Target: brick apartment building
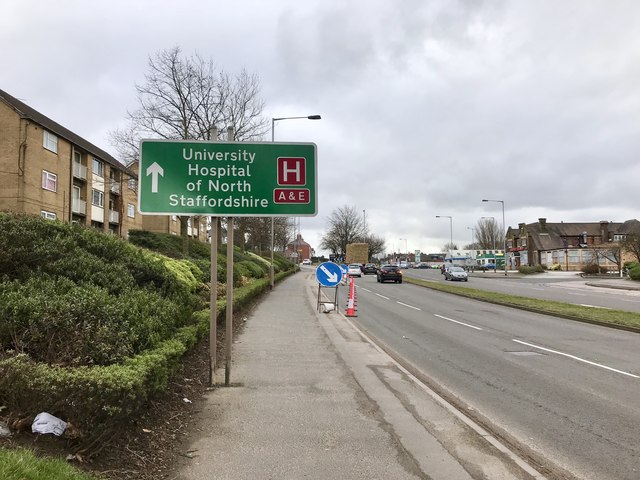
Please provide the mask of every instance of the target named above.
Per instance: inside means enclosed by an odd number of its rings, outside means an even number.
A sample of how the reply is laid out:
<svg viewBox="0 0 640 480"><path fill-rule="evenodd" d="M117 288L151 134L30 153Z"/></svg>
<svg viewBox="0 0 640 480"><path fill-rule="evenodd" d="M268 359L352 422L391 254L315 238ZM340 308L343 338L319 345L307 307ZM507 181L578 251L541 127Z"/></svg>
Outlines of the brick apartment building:
<svg viewBox="0 0 640 480"><path fill-rule="evenodd" d="M137 165L127 168L106 152L2 90L0 90L0 210L38 215L47 218L89 226L127 238L129 229L142 229L164 233L180 234L180 220L174 216L142 216L137 210ZM205 241L207 237L205 217L189 218L188 233Z"/></svg>

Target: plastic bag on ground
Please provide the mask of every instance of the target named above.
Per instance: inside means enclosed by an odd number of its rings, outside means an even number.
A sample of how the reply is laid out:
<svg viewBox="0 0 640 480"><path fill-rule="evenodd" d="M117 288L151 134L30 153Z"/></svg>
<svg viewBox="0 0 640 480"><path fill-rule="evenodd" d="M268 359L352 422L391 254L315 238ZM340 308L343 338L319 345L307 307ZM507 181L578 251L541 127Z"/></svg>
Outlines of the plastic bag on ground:
<svg viewBox="0 0 640 480"><path fill-rule="evenodd" d="M67 426L67 423L60 419L52 415L45 412L42 412L37 415L34 420L32 426L32 433L48 434L51 433L57 436L61 436L64 432Z"/></svg>

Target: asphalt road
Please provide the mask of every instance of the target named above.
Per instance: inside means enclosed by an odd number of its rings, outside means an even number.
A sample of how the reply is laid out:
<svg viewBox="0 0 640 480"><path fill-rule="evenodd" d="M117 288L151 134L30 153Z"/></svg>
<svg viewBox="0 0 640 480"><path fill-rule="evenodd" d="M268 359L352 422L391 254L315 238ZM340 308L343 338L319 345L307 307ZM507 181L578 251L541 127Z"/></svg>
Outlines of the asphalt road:
<svg viewBox="0 0 640 480"><path fill-rule="evenodd" d="M640 335L479 302L407 284L377 284L374 275L357 279L358 323L417 370L457 398L472 416L489 420L501 432L525 447L529 451L570 472L578 478L593 480L636 480L640 478ZM492 282L478 280L484 289Z"/></svg>
<svg viewBox="0 0 640 480"><path fill-rule="evenodd" d="M479 289L543 299L559 301L567 303L629 311L640 312L640 291L632 291L607 289L585 285L585 280L575 275L570 276L549 274L543 276L517 277L511 277L505 278L503 272L488 272L474 275L462 285ZM445 282L444 277L439 270L429 269L410 269L405 271L405 276Z"/></svg>

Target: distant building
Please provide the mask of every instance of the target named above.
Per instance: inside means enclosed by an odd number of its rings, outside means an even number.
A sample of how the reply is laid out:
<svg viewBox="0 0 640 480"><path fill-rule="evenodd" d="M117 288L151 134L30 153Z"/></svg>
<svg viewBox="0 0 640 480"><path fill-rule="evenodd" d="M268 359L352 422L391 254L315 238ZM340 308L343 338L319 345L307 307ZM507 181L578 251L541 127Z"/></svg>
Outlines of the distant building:
<svg viewBox="0 0 640 480"><path fill-rule="evenodd" d="M180 234L180 222L177 216L143 215L138 212L138 179L137 164L127 167L103 150L7 93L0 89L0 210L37 215L47 218L91 227L127 238L129 229L142 229L156 232ZM207 242L207 227L205 215L187 219L187 234Z"/></svg>
<svg viewBox="0 0 640 480"><path fill-rule="evenodd" d="M302 238L301 234L297 234L297 238L293 241L287 244L285 251L285 255L293 261L297 261L300 262L305 259L311 259L313 250L309 244Z"/></svg>
<svg viewBox="0 0 640 480"><path fill-rule="evenodd" d="M628 235L640 229L640 222L633 220L621 223L607 221L575 223L548 223L545 218L540 218L537 222L529 224L519 223L517 229L509 228L507 234L508 259L513 269L525 265L533 266L538 265L548 268L557 268L577 271L587 265L596 263L602 267L614 270L618 268L614 258L621 251L618 242ZM623 262L630 259L628 253L623 252Z"/></svg>

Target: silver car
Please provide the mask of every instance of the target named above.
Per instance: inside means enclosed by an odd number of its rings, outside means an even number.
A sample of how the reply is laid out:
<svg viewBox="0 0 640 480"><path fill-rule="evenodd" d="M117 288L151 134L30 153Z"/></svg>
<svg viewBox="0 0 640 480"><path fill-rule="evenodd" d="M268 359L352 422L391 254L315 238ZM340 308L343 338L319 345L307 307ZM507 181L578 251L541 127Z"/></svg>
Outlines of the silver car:
<svg viewBox="0 0 640 480"><path fill-rule="evenodd" d="M446 269L444 275L446 280L468 281L468 276L466 271L461 267L454 266Z"/></svg>

